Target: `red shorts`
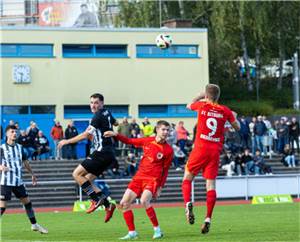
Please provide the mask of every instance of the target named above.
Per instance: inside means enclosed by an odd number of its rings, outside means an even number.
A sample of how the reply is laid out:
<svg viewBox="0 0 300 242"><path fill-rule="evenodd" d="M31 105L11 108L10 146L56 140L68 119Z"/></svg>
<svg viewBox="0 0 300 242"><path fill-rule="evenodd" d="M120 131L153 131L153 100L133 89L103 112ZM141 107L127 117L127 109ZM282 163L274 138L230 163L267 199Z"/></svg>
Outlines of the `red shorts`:
<svg viewBox="0 0 300 242"><path fill-rule="evenodd" d="M218 149L207 149L203 147L199 148L195 147L191 152L186 165L186 169L195 176L202 170L202 176L206 179L216 179L216 178L218 174L219 161L220 157L220 150Z"/></svg>
<svg viewBox="0 0 300 242"><path fill-rule="evenodd" d="M156 193L158 188L158 184L157 184L156 180L151 179L137 178L133 178L133 180L129 183L128 188L129 189L133 191L133 192L137 194L137 197L140 197L144 190L149 190L152 194L154 197Z"/></svg>

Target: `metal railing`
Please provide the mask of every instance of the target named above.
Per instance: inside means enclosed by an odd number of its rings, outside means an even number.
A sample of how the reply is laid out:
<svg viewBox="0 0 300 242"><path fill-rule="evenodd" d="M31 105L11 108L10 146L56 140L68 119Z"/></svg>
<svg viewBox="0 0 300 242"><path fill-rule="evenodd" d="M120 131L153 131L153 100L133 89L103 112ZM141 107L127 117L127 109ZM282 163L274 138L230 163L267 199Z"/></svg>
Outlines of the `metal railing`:
<svg viewBox="0 0 300 242"><path fill-rule="evenodd" d="M297 198L300 198L300 174L286 174L282 175L276 175L268 176L264 175L258 176L235 176L231 177L221 176L216 178L218 197L226 198L230 198L243 197L247 200L254 195L268 195L267 192L275 192L272 194L289 194L297 196ZM65 180L63 181L42 181L37 184L42 185L51 185L72 184L76 185L76 182L73 180ZM115 183L126 182L131 181L131 178L127 178L123 179L110 179L98 180L101 181L105 181L109 186ZM195 183L199 181L204 181L203 177L196 177L192 184L192 191L191 198L194 203L195 200ZM178 181L181 185L182 177L170 177L167 179L167 183L170 181ZM83 195L81 187L79 187L78 192L78 197L81 202L83 198ZM32 182L25 182L26 185L30 185ZM243 188L239 188L237 187L243 184ZM288 186L284 186L287 182ZM267 194L260 194L264 192Z"/></svg>
<svg viewBox="0 0 300 242"><path fill-rule="evenodd" d="M294 183L290 183L288 189L284 192L281 188L282 193L289 193L292 187L294 191L292 194L297 196L297 198L300 198L300 174L286 174L284 175L276 175L268 176L264 175L258 176L249 176L231 177L221 176L216 178L217 184L217 190L219 184L226 181L234 181L238 184L243 180L245 185L243 191L241 191L240 196L228 196L228 198L241 197L245 197L245 200L247 200L254 195L255 191L253 191L253 185L251 185L251 181L256 181L260 183L259 181L264 180L272 180L276 179L279 182L285 178L292 178ZM203 180L204 182L204 178L200 177L196 177L192 184L192 188L191 199L194 203L195 199L195 182ZM104 181L109 184L117 183L121 182L127 182L131 181L131 178L127 178L125 179L105 179ZM166 181L179 181L181 185L182 177L169 177ZM79 198L82 202L82 190L80 186L79 191ZM234 185L231 189L235 189ZM226 198L226 195L221 197ZM249 191L251 187L252 192ZM220 192L222 195L222 191L217 191ZM261 188L261 184L260 186L257 188ZM257 195L263 195L258 193Z"/></svg>

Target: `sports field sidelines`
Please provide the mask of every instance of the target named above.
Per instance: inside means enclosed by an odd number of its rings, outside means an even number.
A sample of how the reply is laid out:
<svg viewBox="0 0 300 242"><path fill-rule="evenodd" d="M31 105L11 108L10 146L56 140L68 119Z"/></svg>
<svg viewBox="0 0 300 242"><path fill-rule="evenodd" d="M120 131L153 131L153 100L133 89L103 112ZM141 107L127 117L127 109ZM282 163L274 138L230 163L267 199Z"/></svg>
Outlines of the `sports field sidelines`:
<svg viewBox="0 0 300 242"><path fill-rule="evenodd" d="M235 241L300 241L299 230L300 202L290 204L260 205L250 205L250 204L226 206L217 206L215 211L212 225L210 233L206 235L200 234L199 226L203 219L205 212L205 207L201 206L196 206L195 210L196 216L196 223L192 226L187 224L185 220L184 211L183 207L161 207L157 209L157 213L164 236L163 241L177 242L202 241L218 241L222 242ZM118 210L109 224L103 224L104 213L98 212L89 215L84 213L56 212L37 213L38 220L49 229L49 235L42 235L31 231L25 214L7 214L3 217L2 224L2 241L104 241L118 241L118 238L126 234L127 230L120 212ZM134 210L136 224L136 228L139 234L139 241L152 241L152 228L143 208Z"/></svg>

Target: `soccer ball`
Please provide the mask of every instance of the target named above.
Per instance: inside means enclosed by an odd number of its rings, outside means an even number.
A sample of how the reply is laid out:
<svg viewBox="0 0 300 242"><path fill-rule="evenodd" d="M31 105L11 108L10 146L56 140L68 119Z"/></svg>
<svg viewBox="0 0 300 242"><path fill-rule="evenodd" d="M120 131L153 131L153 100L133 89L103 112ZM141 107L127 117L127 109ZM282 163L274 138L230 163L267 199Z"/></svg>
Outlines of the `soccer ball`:
<svg viewBox="0 0 300 242"><path fill-rule="evenodd" d="M162 48L160 49L165 49L169 48L172 44L172 39L170 35L166 34L159 34L156 38L156 43L157 47Z"/></svg>

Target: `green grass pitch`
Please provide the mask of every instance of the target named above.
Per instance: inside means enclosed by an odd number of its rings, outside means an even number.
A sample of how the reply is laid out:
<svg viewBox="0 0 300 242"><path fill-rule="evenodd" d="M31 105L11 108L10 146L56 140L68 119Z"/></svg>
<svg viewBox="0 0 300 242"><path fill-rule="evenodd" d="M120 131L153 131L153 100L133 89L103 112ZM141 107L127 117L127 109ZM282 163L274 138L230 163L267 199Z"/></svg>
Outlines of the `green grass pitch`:
<svg viewBox="0 0 300 242"><path fill-rule="evenodd" d="M195 207L196 223L192 225L187 224L184 215L184 209L180 207L160 208L156 209L161 228L164 233L164 237L161 241L172 242L208 241L227 242L254 242L280 241L284 242L293 241L300 241L300 203L292 203L294 204L262 205L241 205L219 206L215 207L213 222L209 234L202 235L199 229L205 213L205 207ZM103 222L104 216L104 212L100 211L89 215L81 212L73 213L69 212L47 213L41 213L37 214L38 222L49 229L49 235L44 235L30 231L30 225L25 214L6 214L2 217L1 226L1 241L6 242L12 241L16 242L29 241L99 241L104 242L115 241L119 241L118 238L126 234L127 230L120 211L117 210L112 220L106 224ZM134 212L136 225L136 229L139 234L139 239L135 241L152 241L152 237L153 231L144 209L135 209Z"/></svg>

